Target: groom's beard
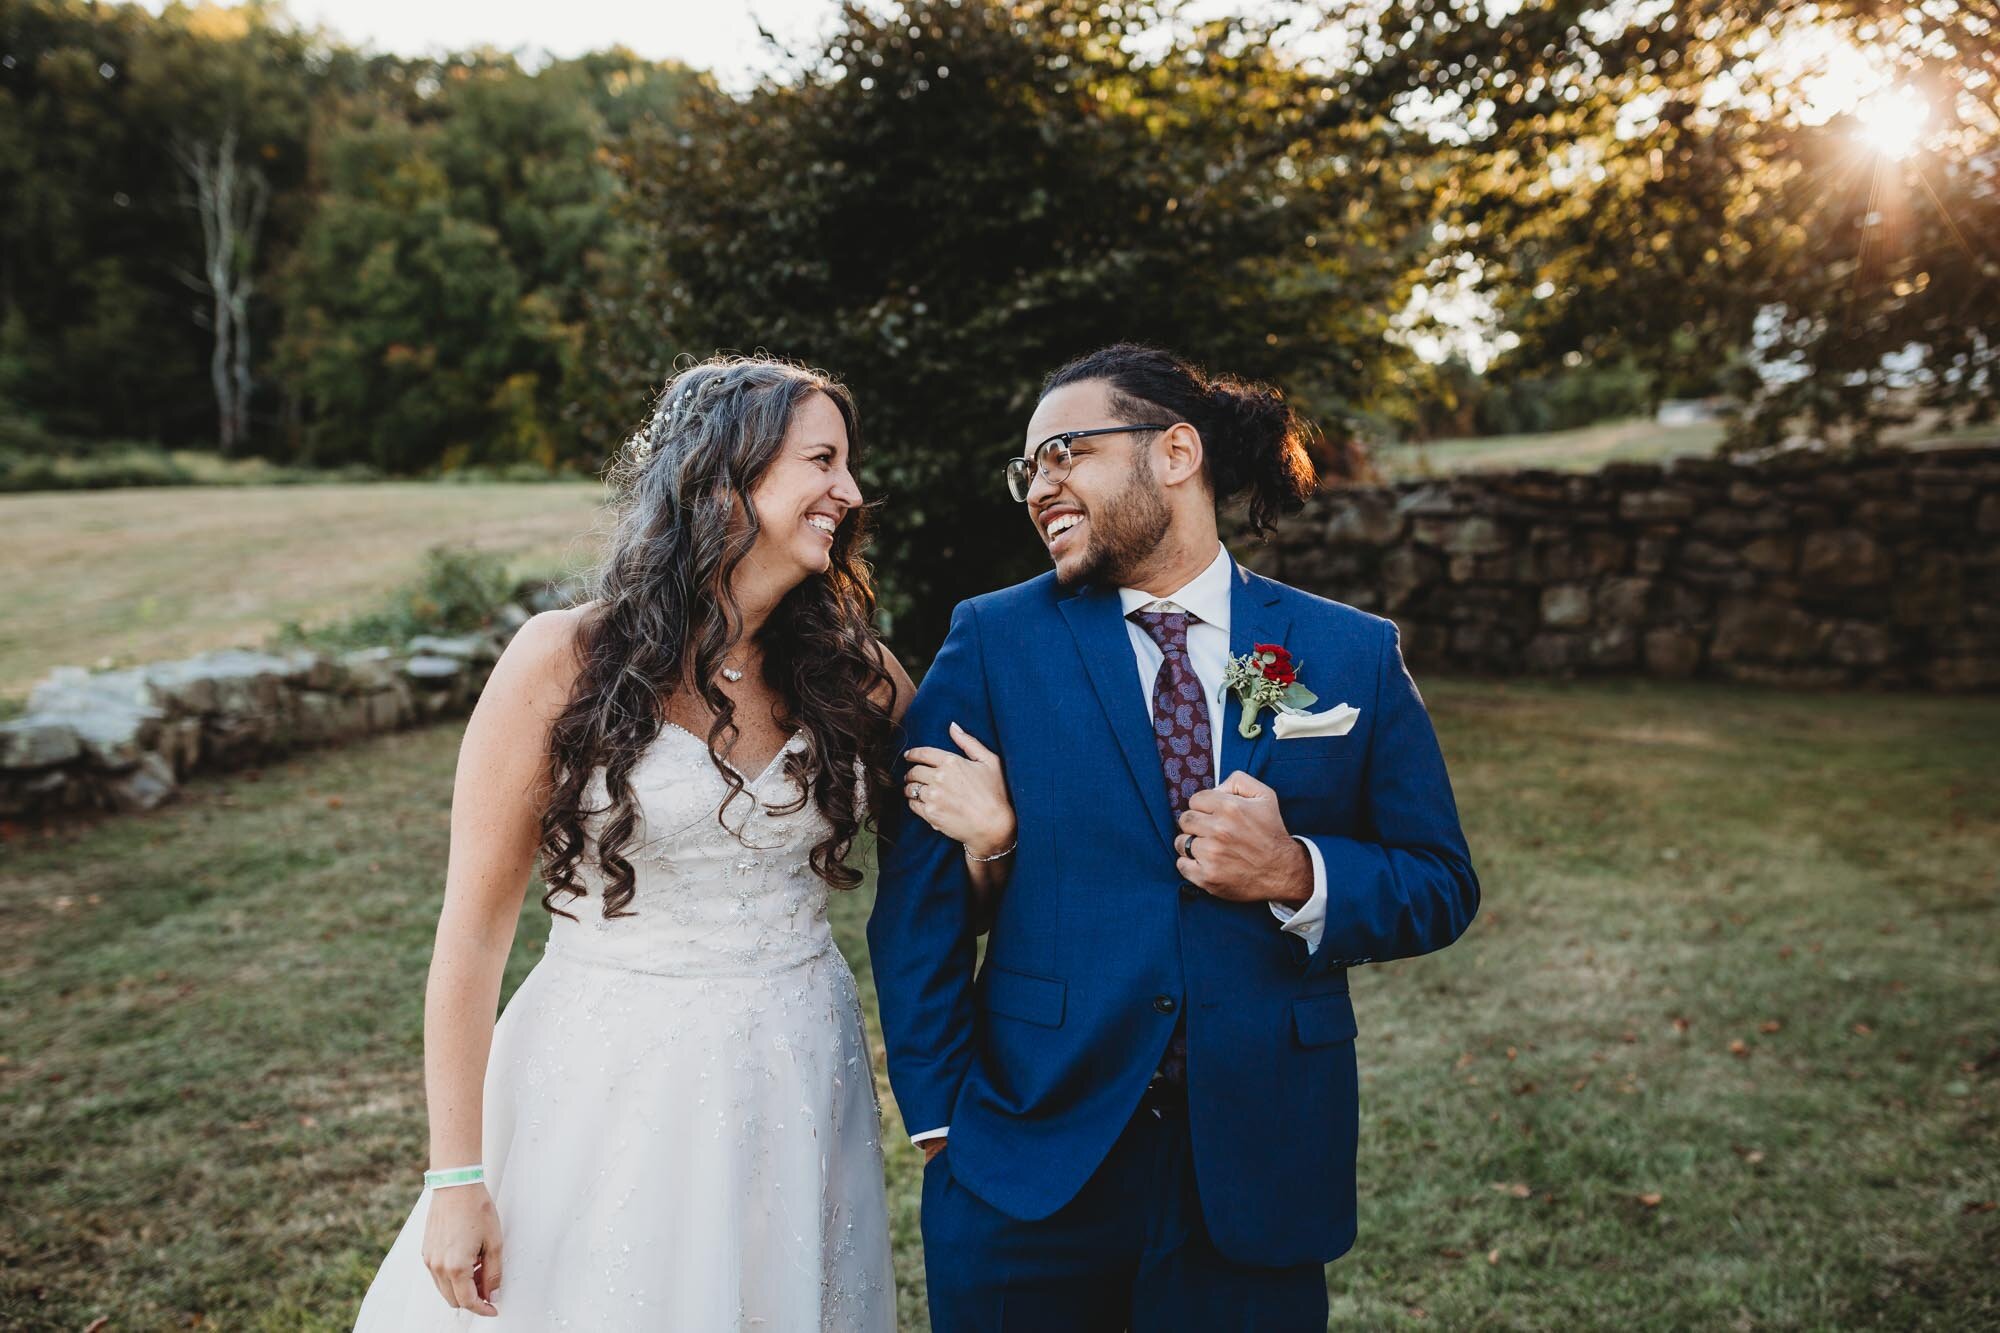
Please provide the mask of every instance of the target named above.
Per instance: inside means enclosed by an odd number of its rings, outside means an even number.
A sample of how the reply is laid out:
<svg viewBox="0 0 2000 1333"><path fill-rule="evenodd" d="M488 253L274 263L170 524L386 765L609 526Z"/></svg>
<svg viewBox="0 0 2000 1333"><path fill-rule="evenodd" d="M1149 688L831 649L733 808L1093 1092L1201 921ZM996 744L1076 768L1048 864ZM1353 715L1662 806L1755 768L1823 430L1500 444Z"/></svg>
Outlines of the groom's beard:
<svg viewBox="0 0 2000 1333"><path fill-rule="evenodd" d="M1142 452L1128 485L1117 495L1089 513L1090 539L1075 570L1066 576L1058 572L1058 581L1065 587L1084 585L1115 587L1131 584L1133 572L1155 551L1171 527L1171 513L1154 480L1149 461Z"/></svg>

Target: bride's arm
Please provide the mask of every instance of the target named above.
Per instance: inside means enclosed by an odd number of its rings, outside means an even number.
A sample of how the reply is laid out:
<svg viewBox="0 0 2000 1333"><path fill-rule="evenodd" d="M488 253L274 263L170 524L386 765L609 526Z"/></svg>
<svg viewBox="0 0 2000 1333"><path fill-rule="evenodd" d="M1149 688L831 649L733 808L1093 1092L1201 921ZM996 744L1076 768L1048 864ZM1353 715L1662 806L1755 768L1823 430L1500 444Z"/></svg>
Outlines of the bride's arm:
<svg viewBox="0 0 2000 1333"><path fill-rule="evenodd" d="M424 1039L431 1170L482 1164L483 1086L503 973L540 840L540 802L545 790L550 725L566 700L574 669L569 653L577 611L539 614L521 627L494 668L469 720L461 742L452 798L446 885L426 991ZM487 1315L499 1313L489 1298L502 1278L500 1225L484 1183L433 1190L423 1249L424 1260L448 1305Z"/></svg>
<svg viewBox="0 0 2000 1333"><path fill-rule="evenodd" d="M911 810L944 836L961 842L974 897L971 914L976 931L983 934L992 926L1000 897L1009 877L1018 836L1017 818L1009 798L1000 757L954 722L949 733L961 752L922 746L905 753L911 765L903 789Z"/></svg>
<svg viewBox="0 0 2000 1333"><path fill-rule="evenodd" d="M905 793L930 776L932 800L915 803L910 808L943 834L962 842L973 893L970 915L976 931L983 934L990 928L1001 891L1009 878L1014 837L1014 814L1006 793L998 759L954 724L952 733L961 747L977 747L989 766L982 772L952 772L940 774L931 766L913 769L905 785ZM893 685L892 717L899 725L916 689L894 653L880 644L882 664ZM960 759L946 751L915 750L900 757L908 761L926 753Z"/></svg>

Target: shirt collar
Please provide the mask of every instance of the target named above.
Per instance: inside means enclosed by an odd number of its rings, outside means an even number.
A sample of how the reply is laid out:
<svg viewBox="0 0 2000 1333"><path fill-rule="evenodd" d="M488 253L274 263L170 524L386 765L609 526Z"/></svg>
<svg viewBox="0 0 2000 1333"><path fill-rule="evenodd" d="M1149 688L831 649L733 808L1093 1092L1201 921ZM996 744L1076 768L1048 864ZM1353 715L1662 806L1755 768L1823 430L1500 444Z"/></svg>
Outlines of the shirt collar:
<svg viewBox="0 0 2000 1333"><path fill-rule="evenodd" d="M1204 570L1179 589L1161 598L1140 589L1121 586L1118 590L1122 614L1126 616L1157 601L1167 601L1197 617L1200 621L1228 632L1230 628L1231 581L1234 564L1225 548L1219 542L1216 556Z"/></svg>

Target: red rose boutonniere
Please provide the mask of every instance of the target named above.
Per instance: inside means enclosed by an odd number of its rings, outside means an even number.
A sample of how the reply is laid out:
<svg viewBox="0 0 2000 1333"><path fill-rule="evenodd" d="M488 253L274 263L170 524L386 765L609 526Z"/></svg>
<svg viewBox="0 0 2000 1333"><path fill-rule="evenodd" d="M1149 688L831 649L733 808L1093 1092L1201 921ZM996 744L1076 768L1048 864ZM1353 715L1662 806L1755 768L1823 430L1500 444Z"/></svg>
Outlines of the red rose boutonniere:
<svg viewBox="0 0 2000 1333"><path fill-rule="evenodd" d="M1239 735L1254 739L1263 729L1256 719L1259 712L1268 707L1279 713L1299 713L1316 701L1317 696L1296 681L1300 666L1281 644L1255 644L1251 653L1230 659L1225 672L1224 689L1236 694L1242 705Z"/></svg>

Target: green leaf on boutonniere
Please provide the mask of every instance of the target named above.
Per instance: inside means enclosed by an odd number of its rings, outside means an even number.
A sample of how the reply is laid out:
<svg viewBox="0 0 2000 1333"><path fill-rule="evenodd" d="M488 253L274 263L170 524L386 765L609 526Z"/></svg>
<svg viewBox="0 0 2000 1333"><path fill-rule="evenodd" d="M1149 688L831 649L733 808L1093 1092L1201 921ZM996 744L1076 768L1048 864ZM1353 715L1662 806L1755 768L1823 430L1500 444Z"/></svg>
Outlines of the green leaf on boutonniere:
<svg viewBox="0 0 2000 1333"><path fill-rule="evenodd" d="M1316 699L1316 695L1297 683L1296 676L1300 664L1275 649L1276 645L1259 645L1252 653L1229 658L1222 688L1238 698L1241 708L1238 732L1248 740L1261 735L1262 729L1256 718L1264 708L1286 713L1302 710Z"/></svg>

